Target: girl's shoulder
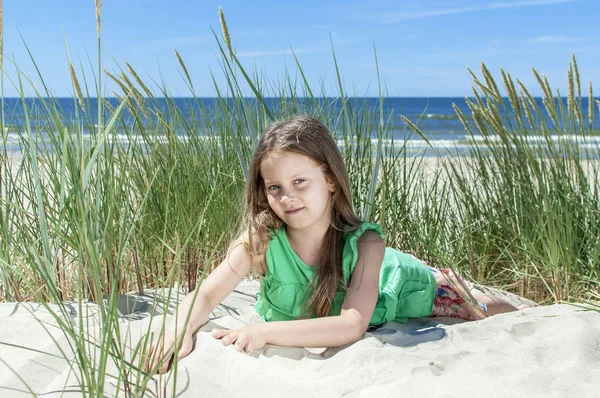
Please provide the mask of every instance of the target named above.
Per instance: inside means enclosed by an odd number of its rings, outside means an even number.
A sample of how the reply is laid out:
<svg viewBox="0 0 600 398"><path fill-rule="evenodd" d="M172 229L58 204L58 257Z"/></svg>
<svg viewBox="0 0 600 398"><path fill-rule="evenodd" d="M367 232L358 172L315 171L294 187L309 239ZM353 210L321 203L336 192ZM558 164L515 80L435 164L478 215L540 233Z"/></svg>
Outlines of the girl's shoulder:
<svg viewBox="0 0 600 398"><path fill-rule="evenodd" d="M371 241L374 243L380 243L385 240L385 236L382 231L380 226L374 223L364 222L354 229L345 231L342 252L342 264L345 276L348 278L354 270L359 256L359 252L365 241Z"/></svg>
<svg viewBox="0 0 600 398"><path fill-rule="evenodd" d="M266 271L265 256L268 246L268 241L257 232L254 229L251 233L250 229L244 229L237 238L230 245L228 249L228 254L232 252L235 249L240 250L251 265L251 269L258 275L263 275Z"/></svg>
<svg viewBox="0 0 600 398"><path fill-rule="evenodd" d="M351 244L352 245L357 243L360 238L364 236L366 237L370 236L374 236L373 234L379 235L385 241L385 236L381 229L381 225L364 221L356 227L351 229L347 229L344 234L344 241L345 245Z"/></svg>

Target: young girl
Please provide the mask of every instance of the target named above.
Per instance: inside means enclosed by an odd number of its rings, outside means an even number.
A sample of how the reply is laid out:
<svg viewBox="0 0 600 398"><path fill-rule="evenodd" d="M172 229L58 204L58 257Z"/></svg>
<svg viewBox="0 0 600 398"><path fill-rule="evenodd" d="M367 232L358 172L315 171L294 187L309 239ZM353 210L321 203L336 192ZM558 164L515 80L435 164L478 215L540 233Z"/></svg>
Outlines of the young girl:
<svg viewBox="0 0 600 398"><path fill-rule="evenodd" d="M154 342L147 354L146 369L166 373L176 338L182 338L178 358L186 357L192 350L192 336L208 319L209 314L238 284L254 268L262 275L260 293L254 309L267 321L234 330L213 330L213 337L242 351L251 352L267 344L308 347L332 347L345 345L359 340L368 328L390 321L406 322L408 318L435 316L452 316L472 320L498 313L516 310L515 306L484 296L477 296L481 309L474 309L464 301L460 281L451 272L428 267L416 258L385 246L380 226L359 220L353 211L350 187L346 168L336 143L327 129L319 120L304 115L270 125L260 139L253 157L245 190L246 230L231 247L225 259L202 283L196 296L189 294L178 307L179 327ZM189 312L189 321L184 331L182 325Z"/></svg>

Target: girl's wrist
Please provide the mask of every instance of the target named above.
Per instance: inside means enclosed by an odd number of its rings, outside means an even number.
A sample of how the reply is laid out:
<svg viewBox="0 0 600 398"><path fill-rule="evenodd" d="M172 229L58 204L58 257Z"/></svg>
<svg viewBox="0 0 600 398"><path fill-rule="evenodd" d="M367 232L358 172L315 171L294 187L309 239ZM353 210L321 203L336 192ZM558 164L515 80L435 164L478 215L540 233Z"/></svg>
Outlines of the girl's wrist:
<svg viewBox="0 0 600 398"><path fill-rule="evenodd" d="M192 325L191 321L186 324L183 320L179 322L173 322L172 326L170 329L174 331L177 334L183 333L192 335L195 331L195 330Z"/></svg>
<svg viewBox="0 0 600 398"><path fill-rule="evenodd" d="M267 344L269 343L271 339L270 337L271 337L269 333L271 329L269 326L269 323L265 322L261 322L263 323L258 323L253 325L253 327L256 327L264 343Z"/></svg>

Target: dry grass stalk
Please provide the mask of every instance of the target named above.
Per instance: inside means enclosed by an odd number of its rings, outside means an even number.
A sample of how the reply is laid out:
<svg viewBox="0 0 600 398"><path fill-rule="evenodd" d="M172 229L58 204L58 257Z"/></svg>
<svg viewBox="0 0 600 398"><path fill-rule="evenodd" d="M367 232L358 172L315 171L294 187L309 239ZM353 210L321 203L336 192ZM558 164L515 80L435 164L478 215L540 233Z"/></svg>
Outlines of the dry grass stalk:
<svg viewBox="0 0 600 398"><path fill-rule="evenodd" d="M546 75L543 75L544 83L546 87L549 94L550 94L549 98L553 98L551 86L550 85Z"/></svg>
<svg viewBox="0 0 600 398"><path fill-rule="evenodd" d="M175 54L182 69L190 85L193 86L191 81L190 76L186 67L181 57L176 49L175 50Z"/></svg>
<svg viewBox="0 0 600 398"><path fill-rule="evenodd" d="M581 94L580 77L576 60L574 53L572 53L572 62L574 70L574 76L577 87L578 98L581 99Z"/></svg>
<svg viewBox="0 0 600 398"><path fill-rule="evenodd" d="M487 90L496 101L500 102L501 100L501 95L497 86L491 74L485 65L485 64L481 63L481 68L484 79L487 85L488 90Z"/></svg>
<svg viewBox="0 0 600 398"><path fill-rule="evenodd" d="M142 106L142 101L141 94L129 79L123 72L119 76L120 78L125 84L128 88L128 92L131 92L135 100L138 104L138 105Z"/></svg>
<svg viewBox="0 0 600 398"><path fill-rule="evenodd" d="M480 113L474 110L472 110L472 114L475 124L481 135L488 135L487 130L483 121L483 119Z"/></svg>
<svg viewBox="0 0 600 398"><path fill-rule="evenodd" d="M469 134L470 135L472 135L471 129L465 118L463 113L462 112L458 107L456 104L452 104L453 108L455 111L461 122L466 130Z"/></svg>
<svg viewBox="0 0 600 398"><path fill-rule="evenodd" d="M522 122L522 111L517 93L513 82L511 77L509 73L501 69L501 72L505 88L508 94L509 100L515 111L515 113Z"/></svg>
<svg viewBox="0 0 600 398"><path fill-rule="evenodd" d="M132 67L129 63L125 62L129 72L140 86L145 93L149 98L154 98L153 94L152 93L143 82L139 76Z"/></svg>
<svg viewBox="0 0 600 398"><path fill-rule="evenodd" d="M476 88L476 87L472 86L472 91L476 100L478 105L481 109L485 108L485 105L479 93Z"/></svg>
<svg viewBox="0 0 600 398"><path fill-rule="evenodd" d="M143 115L146 119L150 119L143 102L143 98L141 94L128 77L124 73L120 73L120 78L125 82L129 89L135 101L138 105L139 109Z"/></svg>
<svg viewBox="0 0 600 398"><path fill-rule="evenodd" d="M219 16L223 35L224 39L229 51L231 57L233 54L231 43L230 36L226 22L223 11L221 7L219 7Z"/></svg>
<svg viewBox="0 0 600 398"><path fill-rule="evenodd" d="M104 69L105 74L109 77L120 87L124 94L127 94L129 90L127 88L117 77L111 74L111 73Z"/></svg>
<svg viewBox="0 0 600 398"><path fill-rule="evenodd" d="M532 129L534 129L534 121L529 104L527 102L529 101L523 92L524 91L521 91L521 95L522 107L524 109L526 117L528 121L531 128Z"/></svg>
<svg viewBox="0 0 600 398"><path fill-rule="evenodd" d="M573 73L573 67L571 66L568 71L568 89L567 104L567 108L570 114L572 114L574 109L574 94Z"/></svg>
<svg viewBox="0 0 600 398"><path fill-rule="evenodd" d="M544 94L544 97L548 98L552 98L553 97L552 93L545 76L542 77L536 70L532 68L532 70L537 81L540 86L541 87Z"/></svg>
<svg viewBox="0 0 600 398"><path fill-rule="evenodd" d="M593 92L592 81L589 82L588 103L588 119L591 132L592 130L593 132L594 112L594 101Z"/></svg>
<svg viewBox="0 0 600 398"><path fill-rule="evenodd" d="M118 92L113 91L113 94L120 102L124 102L126 99L117 93Z"/></svg>
<svg viewBox="0 0 600 398"><path fill-rule="evenodd" d="M69 61L69 65L70 73L72 81L78 100L79 104L85 113L86 108L79 82L78 81L75 71L72 64Z"/></svg>
<svg viewBox="0 0 600 398"><path fill-rule="evenodd" d="M570 115L575 115L577 123L580 129L583 128L583 118L581 112L581 90L579 78L579 74L576 62L573 55L573 61L569 69L568 103L570 102L568 109ZM575 86L578 94L577 97L580 102L575 102Z"/></svg>
<svg viewBox="0 0 600 398"><path fill-rule="evenodd" d="M521 81L517 79L517 82L519 86L522 97L523 96L526 98L529 105L535 112L537 115L541 114L541 111L537 104L535 100L531 95L525 86ZM542 126L545 126L545 123L543 123L543 118L542 120ZM533 120L533 117L529 119ZM533 123L531 125L533 128Z"/></svg>
<svg viewBox="0 0 600 398"><path fill-rule="evenodd" d="M95 0L96 10L97 29L98 37L102 36L101 35L101 16L102 0Z"/></svg>
<svg viewBox="0 0 600 398"><path fill-rule="evenodd" d="M556 112L556 108L551 89L546 76L540 76L536 70L532 68L532 70L544 94L543 101L542 101L546 111L556 126L560 126Z"/></svg>
<svg viewBox="0 0 600 398"><path fill-rule="evenodd" d="M109 109L111 113L113 113L115 112L115 108L111 105L109 101L103 98L102 101L104 105L105 106Z"/></svg>
<svg viewBox="0 0 600 398"><path fill-rule="evenodd" d="M475 92L479 89L481 90L483 94L489 97L494 98L494 94L490 88L489 88L478 78L474 72L469 69L468 70L472 78L473 82L472 90ZM478 101L480 101L479 95L477 94ZM486 66L482 66L483 69ZM484 74L484 79L485 77L485 72Z"/></svg>

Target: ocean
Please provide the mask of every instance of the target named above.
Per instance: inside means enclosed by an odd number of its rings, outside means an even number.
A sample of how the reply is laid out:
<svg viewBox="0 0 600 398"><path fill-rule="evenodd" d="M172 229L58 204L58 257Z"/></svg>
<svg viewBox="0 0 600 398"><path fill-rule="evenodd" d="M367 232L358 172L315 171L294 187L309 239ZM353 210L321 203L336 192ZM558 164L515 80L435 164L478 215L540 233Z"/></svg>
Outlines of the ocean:
<svg viewBox="0 0 600 398"><path fill-rule="evenodd" d="M390 126L387 139L407 140L407 146L417 151L428 148L451 148L455 150L465 149L468 141L472 141L453 108L454 104L461 110L470 124L470 112L465 98L420 98L396 97L384 99L383 104L384 119ZM24 130L25 118L23 103L20 98L6 98L4 105L5 132L8 138L7 147L9 151L20 151L19 132ZM222 117L217 98L180 98L169 98L172 105L176 106L184 119ZM355 112L363 111L365 106L375 117L372 121L372 136L375 137L379 120L379 98L353 98L349 99L348 106ZM62 122L67 126L74 123L78 119L76 115L78 105L74 98L55 98ZM42 100L28 98L25 102L34 115L43 115L29 122L38 126L36 130L40 132L44 141L45 130L50 119L43 107ZM342 105L340 98L327 98L317 100L334 115L340 113ZM400 116L405 116L419 127L427 141L412 132L402 120ZM284 106L281 98L267 98L265 102L268 108L274 111ZM89 126L96 123L97 111L97 99L89 99L88 112L93 119ZM166 98L155 100L162 114L169 112ZM585 145L592 145L595 150L600 142L597 136L589 137ZM544 138L532 132L529 137L532 143L543 142ZM587 98L582 98L583 118L587 122ZM123 119L128 124L133 124L133 118L125 110ZM295 99L298 103L312 105L312 99ZM594 122L594 130L600 131L600 116ZM119 103L119 99L109 98L110 103L116 107ZM544 109L541 98L536 98L539 108ZM508 99L505 98L507 111L511 109ZM504 114L509 122L513 119L511 114ZM88 126L80 126L86 134ZM120 134L123 140L127 139L125 134ZM299 111L306 109L300 104ZM201 130L197 134L205 134Z"/></svg>

